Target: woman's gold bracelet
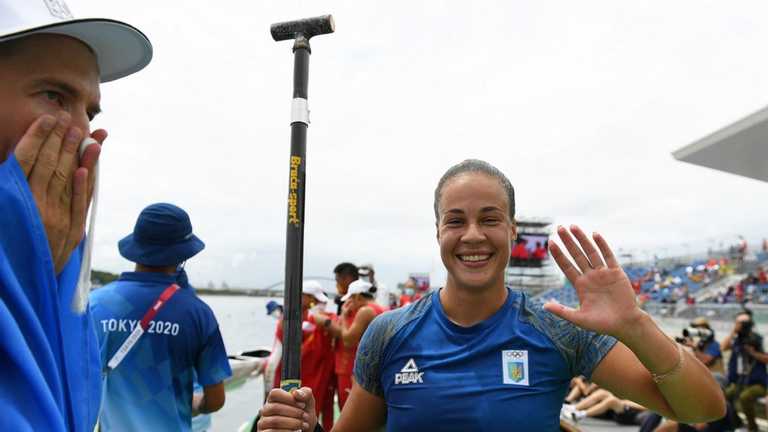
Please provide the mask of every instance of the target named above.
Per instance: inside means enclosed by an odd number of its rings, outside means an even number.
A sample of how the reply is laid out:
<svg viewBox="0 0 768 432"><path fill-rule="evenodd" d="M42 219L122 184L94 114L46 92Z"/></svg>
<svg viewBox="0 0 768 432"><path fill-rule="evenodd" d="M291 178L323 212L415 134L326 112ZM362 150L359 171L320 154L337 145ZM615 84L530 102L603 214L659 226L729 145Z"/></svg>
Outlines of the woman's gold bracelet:
<svg viewBox="0 0 768 432"><path fill-rule="evenodd" d="M674 342L678 349L678 361L672 369L667 372L659 374L650 371L653 381L657 384L661 384L665 380L671 376L675 375L681 371L684 361L684 354L683 349L681 344Z"/></svg>

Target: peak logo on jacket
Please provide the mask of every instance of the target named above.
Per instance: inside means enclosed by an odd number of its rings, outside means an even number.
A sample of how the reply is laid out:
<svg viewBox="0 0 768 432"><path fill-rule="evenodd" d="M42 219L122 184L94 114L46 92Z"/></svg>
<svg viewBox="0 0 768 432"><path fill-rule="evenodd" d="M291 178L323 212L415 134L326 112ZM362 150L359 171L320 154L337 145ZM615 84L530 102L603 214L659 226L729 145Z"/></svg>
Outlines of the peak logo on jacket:
<svg viewBox="0 0 768 432"><path fill-rule="evenodd" d="M410 358L406 363L399 373L395 374L394 382L396 385L409 384L413 384L417 383L422 384L424 372L420 372L413 358Z"/></svg>

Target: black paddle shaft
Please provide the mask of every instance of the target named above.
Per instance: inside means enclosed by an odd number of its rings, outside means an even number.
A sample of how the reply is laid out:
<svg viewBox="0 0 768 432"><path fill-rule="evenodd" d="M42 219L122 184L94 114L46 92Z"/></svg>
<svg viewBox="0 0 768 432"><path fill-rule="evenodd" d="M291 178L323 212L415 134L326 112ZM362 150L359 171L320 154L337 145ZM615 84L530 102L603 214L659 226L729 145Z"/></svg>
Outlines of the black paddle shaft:
<svg viewBox="0 0 768 432"><path fill-rule="evenodd" d="M307 105L308 74L310 49L309 40L312 36L334 32L334 24L331 15L275 24L270 28L274 40L296 39L293 48L294 55L293 96L291 120L291 145L289 165L288 208L286 242L285 278L283 328L283 348L281 382L281 389L288 391L301 386L300 375L300 368L302 333L302 310L303 252L304 241L306 174L306 143L309 111Z"/></svg>

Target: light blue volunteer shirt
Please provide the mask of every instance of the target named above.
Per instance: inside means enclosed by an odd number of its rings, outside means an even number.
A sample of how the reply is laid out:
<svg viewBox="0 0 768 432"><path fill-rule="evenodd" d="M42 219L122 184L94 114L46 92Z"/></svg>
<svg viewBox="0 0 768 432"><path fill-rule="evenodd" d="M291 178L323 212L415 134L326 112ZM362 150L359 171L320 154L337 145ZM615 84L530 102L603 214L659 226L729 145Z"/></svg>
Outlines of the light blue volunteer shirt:
<svg viewBox="0 0 768 432"><path fill-rule="evenodd" d="M376 318L366 331L359 346L354 371L355 380L366 390L385 399L387 407L387 430L400 432L433 430L446 431L559 431L559 413L571 378L577 375L589 377L596 366L616 342L614 338L583 330L543 310L541 303L533 303L525 293L509 290L504 306L488 319L471 327L461 327L451 322L446 316L437 294L430 294L412 305L383 314Z"/></svg>
<svg viewBox="0 0 768 432"><path fill-rule="evenodd" d="M0 167L0 431L92 431L98 414L101 386L99 369L98 344L89 312L79 316L72 312L70 307L76 286L81 260L81 248L76 249L60 274L56 275L44 227L24 174L14 156L10 156Z"/></svg>
<svg viewBox="0 0 768 432"><path fill-rule="evenodd" d="M183 272L177 275L137 272L124 272L118 280L92 292L90 300L93 317L101 346L101 359L104 367L159 296L170 284L177 282L182 288L162 307L151 322L147 331L117 367L107 374L100 424L103 431L191 431L191 404L195 375L202 386L214 385L232 375L216 319L209 306L197 297Z"/></svg>

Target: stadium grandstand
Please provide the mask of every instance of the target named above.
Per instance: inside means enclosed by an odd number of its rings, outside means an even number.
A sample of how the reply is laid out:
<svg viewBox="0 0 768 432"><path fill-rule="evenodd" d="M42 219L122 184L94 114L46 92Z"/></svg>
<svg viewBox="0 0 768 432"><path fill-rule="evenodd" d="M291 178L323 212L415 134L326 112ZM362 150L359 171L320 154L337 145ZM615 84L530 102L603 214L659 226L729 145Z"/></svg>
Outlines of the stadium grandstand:
<svg viewBox="0 0 768 432"><path fill-rule="evenodd" d="M746 305L757 310L756 317L768 318L768 245L764 243L759 253L747 253L746 248L734 247L729 251L716 256L710 254L706 258L687 261L677 260L661 265L625 265L624 269L629 277L638 296L638 300L648 312L658 317L690 318L697 316L706 316L716 320L730 320ZM768 106L674 152L673 157L680 161L710 168L762 181L768 183ZM567 281L565 286L547 289L535 296L544 300L553 299L570 306L578 305L578 297L573 287Z"/></svg>
<svg viewBox="0 0 768 432"><path fill-rule="evenodd" d="M727 304L768 303L768 253L762 251L747 260L742 259L739 251L734 248L733 252L722 256L690 261L674 260L665 266L642 265L632 264L623 267L637 293L638 301L646 310L662 316L676 315L680 316L682 312L702 303ZM565 286L549 289L536 296L544 300L553 299L565 305L574 306L578 304L578 298L574 287L566 281ZM741 273L746 266L756 268L754 273Z"/></svg>

